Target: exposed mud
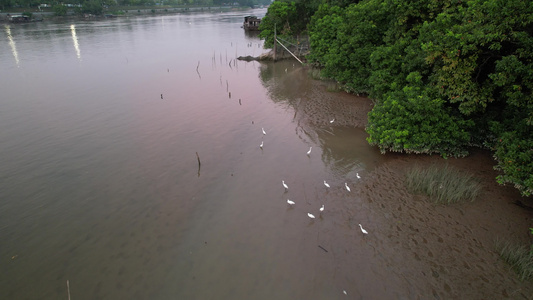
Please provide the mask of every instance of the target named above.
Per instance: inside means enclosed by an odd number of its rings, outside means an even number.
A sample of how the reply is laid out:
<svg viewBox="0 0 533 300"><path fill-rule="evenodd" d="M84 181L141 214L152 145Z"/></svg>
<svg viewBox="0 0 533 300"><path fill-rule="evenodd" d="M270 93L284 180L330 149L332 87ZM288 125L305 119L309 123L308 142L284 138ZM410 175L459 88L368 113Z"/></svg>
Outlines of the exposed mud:
<svg viewBox="0 0 533 300"><path fill-rule="evenodd" d="M533 212L515 204L518 200L528 206L533 206L532 199L522 198L514 188L498 185L495 180L497 172L493 170L494 161L489 151L473 149L471 155L465 158L445 160L438 156L420 155L386 154L385 163L363 174L353 202L344 203L342 221L346 227L354 228L354 235L360 234L357 222L351 218L357 211L366 210L371 214L368 221L373 233L365 240L385 262L386 269L402 282L397 295L398 299L533 299L533 283L529 281L520 281L514 271L499 256L494 243L499 240L526 245L532 244L528 228L533 226ZM433 164L442 165L447 164L475 176L482 184L483 190L476 201L445 206L433 204L424 196L410 194L405 188L403 179L406 171L414 165L428 166ZM308 89L307 95L296 106L298 122L313 127L323 124L364 128L367 122L367 113L372 109L372 100L344 93L327 93L324 83L314 82L318 86ZM351 255L357 255L357 251L351 251L349 245L345 245L347 258ZM358 268L347 263L349 268Z"/></svg>

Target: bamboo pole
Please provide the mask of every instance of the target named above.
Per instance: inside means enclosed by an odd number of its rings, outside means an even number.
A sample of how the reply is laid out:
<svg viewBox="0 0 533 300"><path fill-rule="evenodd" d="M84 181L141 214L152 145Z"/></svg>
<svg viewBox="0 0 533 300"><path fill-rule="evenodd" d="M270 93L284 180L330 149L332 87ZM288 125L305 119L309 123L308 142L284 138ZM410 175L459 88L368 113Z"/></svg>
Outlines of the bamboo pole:
<svg viewBox="0 0 533 300"><path fill-rule="evenodd" d="M273 61L276 62L277 58L276 56L277 50L277 45L276 47L277 41L276 24L275 24L274 41L274 47L273 49L274 53L273 57Z"/></svg>
<svg viewBox="0 0 533 300"><path fill-rule="evenodd" d="M303 65L304 63L294 54L280 42L276 39L276 43L277 42L288 52L298 61Z"/></svg>

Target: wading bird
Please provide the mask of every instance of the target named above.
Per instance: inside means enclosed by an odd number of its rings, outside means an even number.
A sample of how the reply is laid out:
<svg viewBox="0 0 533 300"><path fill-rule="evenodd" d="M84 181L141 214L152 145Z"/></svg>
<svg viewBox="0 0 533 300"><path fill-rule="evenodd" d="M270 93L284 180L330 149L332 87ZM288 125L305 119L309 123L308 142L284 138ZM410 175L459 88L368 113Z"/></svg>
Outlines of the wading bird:
<svg viewBox="0 0 533 300"><path fill-rule="evenodd" d="M312 219L316 218L315 217L313 214L309 213L308 212L308 217Z"/></svg>
<svg viewBox="0 0 533 300"><path fill-rule="evenodd" d="M334 117L331 121L330 119L330 123L333 123L335 121Z"/></svg>
<svg viewBox="0 0 533 300"><path fill-rule="evenodd" d="M324 206L323 204L319 210L320 210L320 212L324 211Z"/></svg>
<svg viewBox="0 0 533 300"><path fill-rule="evenodd" d="M330 188L330 186L324 179L324 185L328 188Z"/></svg>
<svg viewBox="0 0 533 300"><path fill-rule="evenodd" d="M262 148L263 148L264 143L262 142L264 141L262 141L259 147Z"/></svg>
<svg viewBox="0 0 533 300"><path fill-rule="evenodd" d="M312 148L311 146L307 153L307 155L310 155L312 150Z"/></svg>
<svg viewBox="0 0 533 300"><path fill-rule="evenodd" d="M361 224L358 224L363 234L368 234L368 232L364 229L363 228Z"/></svg>
<svg viewBox="0 0 533 300"><path fill-rule="evenodd" d="M295 203L295 202L288 199L287 198L287 203L290 205L294 205Z"/></svg>
<svg viewBox="0 0 533 300"><path fill-rule="evenodd" d="M288 190L288 187L282 179L282 184L285 189Z"/></svg>
<svg viewBox="0 0 533 300"><path fill-rule="evenodd" d="M347 183L345 183L345 187L350 193L351 191L351 190L349 186L348 187Z"/></svg>
<svg viewBox="0 0 533 300"><path fill-rule="evenodd" d="M262 130L263 135L266 135L266 133L263 127Z"/></svg>
<svg viewBox="0 0 533 300"><path fill-rule="evenodd" d="M361 178L359 174L357 173L356 172L356 176L359 180Z"/></svg>

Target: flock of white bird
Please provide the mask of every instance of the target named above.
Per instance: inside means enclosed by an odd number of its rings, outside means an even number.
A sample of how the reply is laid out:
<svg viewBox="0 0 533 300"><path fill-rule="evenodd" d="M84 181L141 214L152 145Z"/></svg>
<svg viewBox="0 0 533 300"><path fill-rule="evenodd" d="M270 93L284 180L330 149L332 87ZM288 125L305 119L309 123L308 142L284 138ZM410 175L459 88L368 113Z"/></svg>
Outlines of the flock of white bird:
<svg viewBox="0 0 533 300"><path fill-rule="evenodd" d="M358 224L363 234L368 234L368 231L363 228L361 224ZM288 190L288 185L282 179L282 185L287 192ZM287 203L292 206L296 204L295 202L289 199L287 199ZM309 213L307 213L308 217L312 219L315 219L315 216L313 214ZM345 187L348 192L351 192L351 190L345 181ZM324 203L320 208L319 211L322 212L324 211L325 207ZM327 187L325 188L330 188L330 186L324 179L324 185ZM359 179L361 178L359 174L357 172L356 174L357 178ZM309 150L308 155L309 153L312 150Z"/></svg>
<svg viewBox="0 0 533 300"><path fill-rule="evenodd" d="M368 231L363 228L361 224L358 224L363 234L368 234ZM282 185L287 192L288 190L288 185L284 182L286 181L282 180ZM295 202L289 199L287 199L287 203L291 206L296 204ZM309 218L314 219L315 219L315 216L311 213L308 212L307 214ZM351 190L347 183L345 181L345 187L348 192L351 192ZM324 179L324 184L326 188L330 188L330 185ZM325 205L323 204L318 211L323 212L325 208ZM311 154L312 148L311 146L307 152L308 157ZM357 173L356 172L356 176L359 180L362 177ZM263 135L266 135L266 132L263 127L262 130ZM262 149L264 144L262 140L260 147ZM333 118L330 122L331 123L335 122Z"/></svg>
<svg viewBox="0 0 533 300"><path fill-rule="evenodd" d="M368 231L363 228L361 224L358 224L362 233L367 236L368 232ZM287 204L291 206L295 205L296 204L293 200L287 199ZM284 182L286 181L282 180L282 185L286 192L287 190L288 192L288 185ZM321 214L325 210L325 206L323 203L319 210ZM346 181L344 185L348 192L351 192L351 190ZM307 214L310 219L315 219L315 217L312 213L308 212ZM330 188L330 184L328 184L324 179L323 183L326 188ZM307 154L309 157L312 151L312 147L309 147L309 151L308 149ZM261 130L263 135L266 135L266 131L262 126ZM265 142L261 141L260 148L263 149L264 143ZM357 179L361 179L361 177L357 172L356 175ZM336 119L332 119L329 123L333 123ZM344 289L343 292L346 295L348 295L346 291Z"/></svg>

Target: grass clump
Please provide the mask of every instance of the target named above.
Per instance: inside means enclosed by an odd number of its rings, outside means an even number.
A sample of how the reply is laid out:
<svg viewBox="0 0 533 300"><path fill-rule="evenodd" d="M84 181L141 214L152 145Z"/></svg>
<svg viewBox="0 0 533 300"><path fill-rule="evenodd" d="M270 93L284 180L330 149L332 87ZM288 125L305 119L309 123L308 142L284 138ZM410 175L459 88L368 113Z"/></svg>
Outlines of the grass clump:
<svg viewBox="0 0 533 300"><path fill-rule="evenodd" d="M475 200L481 190L481 186L472 175L465 174L447 165L440 167L433 165L427 168L423 168L417 165L408 171L406 181L407 189L414 194L427 194L434 203L447 204L456 203L462 201L471 201Z"/></svg>
<svg viewBox="0 0 533 300"><path fill-rule="evenodd" d="M342 87L337 83L335 82L331 82L327 84L326 90L329 92L337 92L342 91Z"/></svg>
<svg viewBox="0 0 533 300"><path fill-rule="evenodd" d="M517 273L520 280L527 280L533 278L533 245L530 250L525 246L515 245L508 242L504 243L500 241L497 246L501 258L511 266Z"/></svg>
<svg viewBox="0 0 533 300"><path fill-rule="evenodd" d="M321 80L322 78L321 74L321 70L317 68L311 68L308 73L311 78L315 80Z"/></svg>

